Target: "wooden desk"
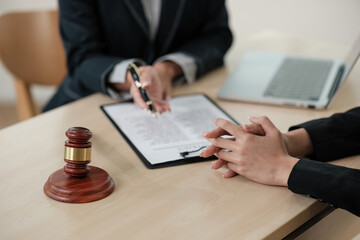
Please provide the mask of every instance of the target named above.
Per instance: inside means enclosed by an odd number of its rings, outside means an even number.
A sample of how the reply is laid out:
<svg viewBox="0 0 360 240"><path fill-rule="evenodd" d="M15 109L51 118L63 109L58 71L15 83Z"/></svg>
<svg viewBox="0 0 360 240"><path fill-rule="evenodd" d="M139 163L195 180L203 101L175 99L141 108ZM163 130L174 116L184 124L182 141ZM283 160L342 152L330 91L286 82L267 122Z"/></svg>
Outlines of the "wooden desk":
<svg viewBox="0 0 360 240"><path fill-rule="evenodd" d="M210 162L206 162L148 171L121 136L100 110L99 105L113 102L110 98L97 94L0 131L0 239L240 239L278 239L285 236L327 207L327 205L305 196L294 194L286 188L261 185L238 176L231 179L225 179L221 176L225 171L214 171L210 169ZM64 166L63 158L65 131L71 126L85 126L93 132L92 164L106 170L114 179L116 187L112 195L102 200L86 204L65 204L47 198L43 192L43 186L50 174ZM270 106L233 102L217 101L220 105L240 122L247 122L248 115L268 115L281 130L286 131L289 125L343 111L360 104L359 63L336 97L330 109L321 111ZM214 99L219 88L230 71L224 67L212 73L190 86L183 86L176 89L175 94L194 92L205 92ZM360 157L355 157L337 161L338 164L360 168ZM259 46L262 41L280 40L289 41L280 35L268 36L258 35Z"/></svg>

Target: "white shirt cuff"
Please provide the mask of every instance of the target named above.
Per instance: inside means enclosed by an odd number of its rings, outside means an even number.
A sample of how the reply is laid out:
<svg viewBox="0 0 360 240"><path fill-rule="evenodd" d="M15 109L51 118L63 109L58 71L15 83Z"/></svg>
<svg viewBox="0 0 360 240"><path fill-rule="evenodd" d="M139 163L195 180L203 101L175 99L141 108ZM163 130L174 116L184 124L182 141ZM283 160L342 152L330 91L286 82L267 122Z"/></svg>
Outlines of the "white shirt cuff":
<svg viewBox="0 0 360 240"><path fill-rule="evenodd" d="M132 99L132 97L129 92L123 92L117 91L111 88L107 88L107 92L108 91L110 97L115 100L120 101L124 101Z"/></svg>
<svg viewBox="0 0 360 240"><path fill-rule="evenodd" d="M111 83L123 83L126 81L126 77L127 71L129 64L135 62L140 63L144 65L145 63L143 60L134 58L132 59L128 59L116 64L112 71L109 75L108 82ZM120 101L124 100L128 100L132 98L129 92L121 92L109 87L108 86L107 91L112 99Z"/></svg>
<svg viewBox="0 0 360 240"><path fill-rule="evenodd" d="M134 59L128 59L116 64L112 71L109 75L108 82L111 83L124 83L126 79L126 75L129 64L134 62L138 62L144 65L146 63L140 59L132 58Z"/></svg>

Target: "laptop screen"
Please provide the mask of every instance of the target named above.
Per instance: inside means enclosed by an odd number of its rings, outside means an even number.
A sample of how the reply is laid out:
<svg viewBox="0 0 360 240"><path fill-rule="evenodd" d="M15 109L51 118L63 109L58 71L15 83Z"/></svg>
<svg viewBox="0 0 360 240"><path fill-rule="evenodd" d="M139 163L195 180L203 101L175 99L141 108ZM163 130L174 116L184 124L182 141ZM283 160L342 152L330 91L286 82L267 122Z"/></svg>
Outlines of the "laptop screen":
<svg viewBox="0 0 360 240"><path fill-rule="evenodd" d="M352 69L360 55L360 35L359 35L351 48L349 53L347 55L344 60L344 70L343 77L341 82L343 82L348 75L349 73Z"/></svg>

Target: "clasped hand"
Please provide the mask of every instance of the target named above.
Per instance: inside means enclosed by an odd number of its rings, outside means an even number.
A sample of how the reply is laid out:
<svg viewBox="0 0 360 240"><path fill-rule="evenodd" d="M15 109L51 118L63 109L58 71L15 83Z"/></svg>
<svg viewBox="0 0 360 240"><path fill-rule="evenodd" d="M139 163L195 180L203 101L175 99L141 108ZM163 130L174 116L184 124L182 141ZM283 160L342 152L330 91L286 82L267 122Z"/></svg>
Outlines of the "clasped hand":
<svg viewBox="0 0 360 240"><path fill-rule="evenodd" d="M286 186L291 171L298 159L289 155L286 145L286 139L267 117L250 117L251 124L239 126L229 121L222 119L215 119L215 124L219 127L209 132L204 132L203 136L211 142L212 144L201 153L200 157L209 157L214 154L219 158L212 163L212 169L218 169L225 166L229 169L224 175L225 178L233 177L238 174L257 182L270 185L275 185ZM233 138L224 138L225 135L229 135Z"/></svg>

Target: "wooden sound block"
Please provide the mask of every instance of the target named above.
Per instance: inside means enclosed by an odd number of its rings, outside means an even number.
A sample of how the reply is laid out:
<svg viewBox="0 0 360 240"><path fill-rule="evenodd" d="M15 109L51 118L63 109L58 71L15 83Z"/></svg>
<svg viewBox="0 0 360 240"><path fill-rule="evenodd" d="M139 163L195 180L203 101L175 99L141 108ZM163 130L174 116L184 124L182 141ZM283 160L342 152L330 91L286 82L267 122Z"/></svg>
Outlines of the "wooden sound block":
<svg viewBox="0 0 360 240"><path fill-rule="evenodd" d="M86 176L82 177L74 177L69 175L62 169L59 170L50 175L47 181L44 186L44 191L47 196L55 200L68 203L85 203L94 201L102 199L106 197L112 193L114 189L114 183L108 173L100 168L92 166L90 166L90 171Z"/></svg>
<svg viewBox="0 0 360 240"><path fill-rule="evenodd" d="M65 142L64 160L66 164L63 169L61 169L51 174L44 186L44 193L49 197L55 200L68 203L85 203L103 199L112 193L114 189L114 182L106 171L96 167L87 165L91 162L91 150L92 144L88 140L93 136L89 129L81 127L71 127L66 132L66 136L69 138Z"/></svg>

